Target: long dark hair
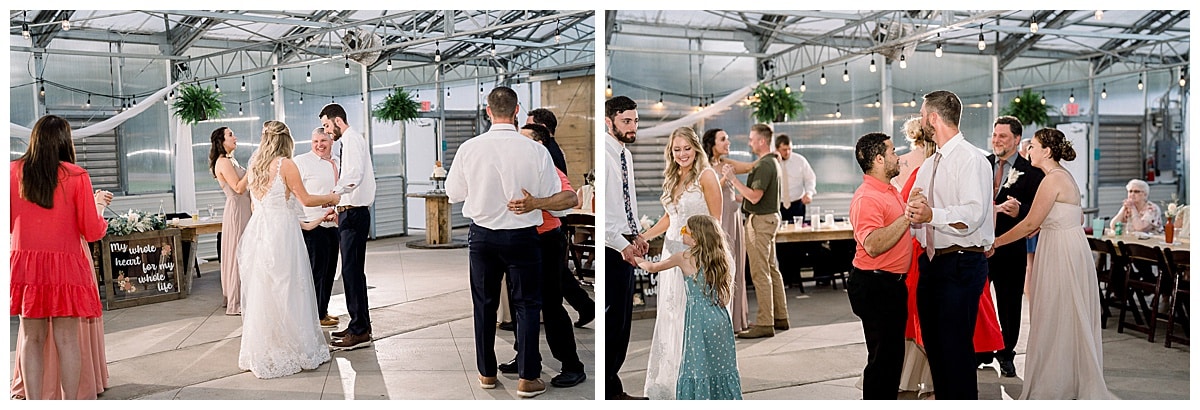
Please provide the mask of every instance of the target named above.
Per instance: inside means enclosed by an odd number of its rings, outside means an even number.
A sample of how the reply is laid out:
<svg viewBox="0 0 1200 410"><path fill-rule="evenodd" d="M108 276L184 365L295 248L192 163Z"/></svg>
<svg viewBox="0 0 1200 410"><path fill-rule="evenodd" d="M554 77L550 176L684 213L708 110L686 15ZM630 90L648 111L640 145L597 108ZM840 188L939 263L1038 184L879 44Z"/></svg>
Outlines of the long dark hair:
<svg viewBox="0 0 1200 410"><path fill-rule="evenodd" d="M567 175L567 169L565 156L559 145L557 143L554 137L550 136L542 141L545 147L549 151L552 161L556 168L560 170L565 175Z"/></svg>
<svg viewBox="0 0 1200 410"><path fill-rule="evenodd" d="M702 137L702 147L710 162L712 162L716 155L714 148L717 134L725 130L718 128L714 128L705 131Z"/></svg>
<svg viewBox="0 0 1200 410"><path fill-rule="evenodd" d="M225 138L225 131L230 128L222 126L212 132L210 139L212 144L210 149L209 158L209 168L215 179L215 164L219 158L227 154L227 153L223 145Z"/></svg>
<svg viewBox="0 0 1200 410"><path fill-rule="evenodd" d="M47 114L38 120L32 130L28 150L20 158L23 162L19 193L21 197L43 208L52 209L54 202L54 194L59 183L59 169L62 162L75 163L76 157L71 135L71 125L63 118Z"/></svg>

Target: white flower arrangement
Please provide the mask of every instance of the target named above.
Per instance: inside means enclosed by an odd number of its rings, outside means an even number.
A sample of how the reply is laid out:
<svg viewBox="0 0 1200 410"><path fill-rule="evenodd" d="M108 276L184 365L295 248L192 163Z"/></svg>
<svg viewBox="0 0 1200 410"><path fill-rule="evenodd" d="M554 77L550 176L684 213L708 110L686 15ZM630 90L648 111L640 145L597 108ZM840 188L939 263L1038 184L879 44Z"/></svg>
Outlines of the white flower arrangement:
<svg viewBox="0 0 1200 410"><path fill-rule="evenodd" d="M127 235L136 232L145 232L166 229L167 225L162 215L156 214L151 214L143 211L130 209L127 213L118 215L107 220L107 234L116 236Z"/></svg>
<svg viewBox="0 0 1200 410"><path fill-rule="evenodd" d="M1172 194L1172 202L1165 205L1164 209L1165 209L1164 213L1167 218L1172 219L1178 216L1181 207L1178 203L1178 197L1176 194Z"/></svg>
<svg viewBox="0 0 1200 410"><path fill-rule="evenodd" d="M1002 186L1004 188L1010 188L1012 184L1014 184L1020 176L1024 175L1024 172L1020 172L1014 167L1009 170L1006 181Z"/></svg>
<svg viewBox="0 0 1200 410"><path fill-rule="evenodd" d="M657 223L659 218L653 218L653 219L648 216L644 214L639 221L639 223L643 232L651 228Z"/></svg>

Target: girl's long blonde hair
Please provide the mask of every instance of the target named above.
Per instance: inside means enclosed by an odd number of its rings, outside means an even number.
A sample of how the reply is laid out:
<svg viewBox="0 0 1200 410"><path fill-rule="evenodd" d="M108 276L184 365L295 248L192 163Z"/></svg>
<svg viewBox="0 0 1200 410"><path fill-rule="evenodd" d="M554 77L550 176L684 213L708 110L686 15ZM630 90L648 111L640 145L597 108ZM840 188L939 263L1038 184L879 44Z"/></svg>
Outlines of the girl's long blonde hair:
<svg viewBox="0 0 1200 410"><path fill-rule="evenodd" d="M695 131L689 127L680 127L672 132L664 151L664 157L666 161L666 167L664 171L663 193L660 199L664 203L673 203L676 199L673 195L677 187L682 186L687 187L699 179L700 172L710 166L707 156ZM686 180L681 181L679 176L680 166L674 159L672 149L673 141L677 138L684 138L694 151L694 159L688 176Z"/></svg>
<svg viewBox="0 0 1200 410"><path fill-rule="evenodd" d="M700 214L689 217L685 225L696 244L688 250L698 266L704 270L705 294L715 303L721 306L727 306L731 298L732 279L731 274L732 256L728 250L727 240L716 219L706 214Z"/></svg>
<svg viewBox="0 0 1200 410"><path fill-rule="evenodd" d="M250 171L253 176L249 185L251 190L260 197L268 190L272 181L270 177L270 168L276 158L292 158L294 143L288 127L284 123L272 120L264 122L264 128L260 145L251 163Z"/></svg>

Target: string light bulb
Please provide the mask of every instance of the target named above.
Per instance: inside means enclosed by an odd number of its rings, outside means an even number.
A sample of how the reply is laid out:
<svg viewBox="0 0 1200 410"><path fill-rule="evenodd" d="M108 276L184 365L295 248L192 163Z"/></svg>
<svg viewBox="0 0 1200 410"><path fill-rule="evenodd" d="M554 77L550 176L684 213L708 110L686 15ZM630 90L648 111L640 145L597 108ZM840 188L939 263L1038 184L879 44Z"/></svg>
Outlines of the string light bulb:
<svg viewBox="0 0 1200 410"><path fill-rule="evenodd" d="M806 92L807 86L806 88L806 83L804 79L804 77L802 74L802 81L800 87L800 92L802 93Z"/></svg>
<svg viewBox="0 0 1200 410"><path fill-rule="evenodd" d="M434 61L436 62L440 62L441 60L440 43L439 41L435 41L435 48Z"/></svg>
<svg viewBox="0 0 1200 410"><path fill-rule="evenodd" d="M390 57L387 61L386 67L386 71L391 72L393 69L393 67L391 58Z"/></svg>
<svg viewBox="0 0 1200 410"><path fill-rule="evenodd" d="M1030 28L1030 32L1035 34L1039 31L1039 26L1036 20L1036 16L1031 19Z"/></svg>
<svg viewBox="0 0 1200 410"><path fill-rule="evenodd" d="M943 50L942 43L940 39L940 33L941 32L937 33L937 44L935 50L935 57L940 58L943 56Z"/></svg>
<svg viewBox="0 0 1200 410"><path fill-rule="evenodd" d="M991 108L993 107L993 102L991 98L989 98L986 103L986 107Z"/></svg>
<svg viewBox="0 0 1200 410"><path fill-rule="evenodd" d="M240 90L243 92L247 91L246 90L246 85L245 76L242 76L242 80Z"/></svg>
<svg viewBox="0 0 1200 410"><path fill-rule="evenodd" d="M559 73L558 75L557 73L556 83L557 85L561 85L562 84L561 73Z"/></svg>
<svg viewBox="0 0 1200 410"><path fill-rule="evenodd" d="M983 26L984 25L980 24L980 32L978 38L978 49L983 52L986 48L986 43L984 37L983 30Z"/></svg>
<svg viewBox="0 0 1200 410"><path fill-rule="evenodd" d="M900 59L900 63L899 64L901 69L906 69L908 65L906 59L905 55L901 54ZM901 51L903 54L903 49Z"/></svg>
<svg viewBox="0 0 1200 410"><path fill-rule="evenodd" d="M916 101L915 100L915 93L913 93L910 102L910 106L915 108L917 105Z"/></svg>
<svg viewBox="0 0 1200 410"><path fill-rule="evenodd" d="M306 81L307 83L311 83L311 74L310 67L308 66L306 66Z"/></svg>
<svg viewBox="0 0 1200 410"><path fill-rule="evenodd" d="M31 32L30 27L27 22L23 22L22 25L21 33L24 39L29 40L31 37Z"/></svg>
<svg viewBox="0 0 1200 410"><path fill-rule="evenodd" d="M835 114L834 113L835 118L841 118L842 114L840 110L840 102L839 104L838 102L837 107Z"/></svg>
<svg viewBox="0 0 1200 410"><path fill-rule="evenodd" d="M663 94L664 93L660 92L660 98L656 104L656 108L662 108L664 105L663 98Z"/></svg>
<svg viewBox="0 0 1200 410"><path fill-rule="evenodd" d="M1046 103L1045 94L1043 93L1040 97L1040 103L1043 105L1047 104Z"/></svg>
<svg viewBox="0 0 1200 410"><path fill-rule="evenodd" d="M219 84L215 78L214 80L215 90L217 93L221 93L221 90Z"/></svg>
<svg viewBox="0 0 1200 410"><path fill-rule="evenodd" d="M1107 98L1106 83L1104 83L1102 87L1101 97L1102 99L1106 99Z"/></svg>
<svg viewBox="0 0 1200 410"><path fill-rule="evenodd" d="M238 112L239 116L244 114L243 113L242 103L239 102L239 108Z"/></svg>
<svg viewBox="0 0 1200 410"><path fill-rule="evenodd" d="M84 106L86 108L90 108L91 103L90 94L88 94L88 96Z"/></svg>
<svg viewBox="0 0 1200 410"><path fill-rule="evenodd" d="M46 92L43 82L39 81L41 83L39 92L40 96L44 97Z"/></svg>
<svg viewBox="0 0 1200 410"><path fill-rule="evenodd" d="M1139 74L1139 80L1137 84L1137 87L1139 91L1143 90L1144 89L1144 85L1141 74Z"/></svg>
<svg viewBox="0 0 1200 410"><path fill-rule="evenodd" d="M1094 15L1095 15L1096 20L1102 20L1104 13L1104 11L1102 10L1096 10Z"/></svg>
<svg viewBox="0 0 1200 410"><path fill-rule="evenodd" d="M876 72L877 68L874 57L874 52L872 52L869 67L869 71L872 73Z"/></svg>
<svg viewBox="0 0 1200 410"><path fill-rule="evenodd" d="M842 77L843 82L848 82L850 81L850 77L848 71L848 63L844 63L844 71Z"/></svg>
<svg viewBox="0 0 1200 410"><path fill-rule="evenodd" d="M1019 93L1018 95L1014 97L1014 103L1018 103L1020 102L1020 98Z"/></svg>
<svg viewBox="0 0 1200 410"><path fill-rule="evenodd" d="M822 71L821 76L819 80L819 83L822 85L826 85L827 83L826 77L824 71L824 67L822 67Z"/></svg>
<svg viewBox="0 0 1200 410"><path fill-rule="evenodd" d="M272 106L275 105L275 99L273 95L272 96L270 100L270 103Z"/></svg>
<svg viewBox="0 0 1200 410"><path fill-rule="evenodd" d="M350 66L348 62L346 62L344 68L344 74L349 75L350 73Z"/></svg>
<svg viewBox="0 0 1200 410"><path fill-rule="evenodd" d="M1069 101L1070 103L1074 103L1075 101L1075 97L1073 93L1073 88L1069 96Z"/></svg>
<svg viewBox="0 0 1200 410"><path fill-rule="evenodd" d="M607 97L611 97L613 95L613 91L611 83L611 81L609 81L607 85L606 90L605 92Z"/></svg>
<svg viewBox="0 0 1200 410"><path fill-rule="evenodd" d="M785 77L785 87L784 89L785 93L789 94L793 91L792 90L790 86L790 82Z"/></svg>
<svg viewBox="0 0 1200 410"><path fill-rule="evenodd" d="M1186 73L1185 69L1181 68L1180 71L1179 86L1181 87L1185 87L1186 83Z"/></svg>
<svg viewBox="0 0 1200 410"><path fill-rule="evenodd" d="M877 94L877 98L874 104L875 109L876 108L880 108L881 107L881 103L879 94Z"/></svg>
<svg viewBox="0 0 1200 410"><path fill-rule="evenodd" d="M484 93L484 88L481 84L480 87L479 91L480 95L483 95Z"/></svg>
<svg viewBox="0 0 1200 410"><path fill-rule="evenodd" d="M63 31L69 31L71 28L71 24L69 20L70 19L64 19L62 22L61 26Z"/></svg>
<svg viewBox="0 0 1200 410"><path fill-rule="evenodd" d="M273 69L271 81L273 86L278 85L277 76L276 77L276 73Z"/></svg>

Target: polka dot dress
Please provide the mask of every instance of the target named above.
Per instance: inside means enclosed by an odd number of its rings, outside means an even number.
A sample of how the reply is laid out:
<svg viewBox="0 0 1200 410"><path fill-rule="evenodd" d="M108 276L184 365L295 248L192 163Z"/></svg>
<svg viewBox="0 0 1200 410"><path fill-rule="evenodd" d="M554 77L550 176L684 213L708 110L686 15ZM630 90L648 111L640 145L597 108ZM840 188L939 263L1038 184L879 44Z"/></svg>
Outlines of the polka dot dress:
<svg viewBox="0 0 1200 410"><path fill-rule="evenodd" d="M693 278L685 278L687 294L683 351L683 361L680 369L677 387L677 400L742 400L740 378L737 366L735 341L730 315L724 306L720 306L706 294L708 287L704 279L704 271L702 267Z"/></svg>

